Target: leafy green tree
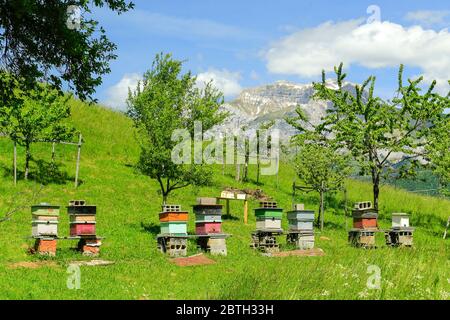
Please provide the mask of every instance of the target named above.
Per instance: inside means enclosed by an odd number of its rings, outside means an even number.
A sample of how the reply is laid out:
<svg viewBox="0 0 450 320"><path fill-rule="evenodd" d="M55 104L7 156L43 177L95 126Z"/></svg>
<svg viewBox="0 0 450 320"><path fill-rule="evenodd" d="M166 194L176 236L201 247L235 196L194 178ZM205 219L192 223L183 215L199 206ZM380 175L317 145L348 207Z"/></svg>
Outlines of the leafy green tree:
<svg viewBox="0 0 450 320"><path fill-rule="evenodd" d="M196 77L189 72L182 74L182 61L174 60L169 53L165 55L161 53L156 56L151 69L144 74L144 78L134 91L129 93L128 106L128 114L134 121L141 150L140 158L137 167L144 174L158 181L163 200L165 204L171 191L191 185L205 185L210 181L211 172L202 162L185 164L172 162L172 151L179 142L172 139L172 134L179 129L187 129L189 139L194 138L195 121L200 121L204 132L222 121L226 115L218 110L223 101L223 94L216 89L209 82L203 90L196 86ZM189 153L194 149L189 144Z"/></svg>
<svg viewBox="0 0 450 320"><path fill-rule="evenodd" d="M294 164L297 175L305 185L296 187L304 191L314 191L319 193L320 199L319 213L317 219L317 223L323 231L324 223L324 199L326 193L334 192L343 188L346 179L349 175L351 171L349 155L342 150L338 150L334 144L336 142L330 137L324 136L321 131L310 124L302 110L299 108L296 109L297 117L286 119L286 121L300 132L292 138L293 145L298 151L294 161Z"/></svg>
<svg viewBox="0 0 450 320"><path fill-rule="evenodd" d="M133 4L123 0L80 0L76 1L56 0L49 1L35 0L0 0L0 69L23 79L32 86L38 80L45 81L59 88L66 82L69 89L73 89L81 99L90 98L95 91L95 87L102 83L101 76L110 72L109 61L116 58L114 52L117 46L106 37L104 28L100 27L97 21L89 17L93 8L105 6L119 14L127 11L133 8ZM70 5L77 6L83 16L79 25L71 14Z"/></svg>
<svg viewBox="0 0 450 320"><path fill-rule="evenodd" d="M16 89L12 97L9 102L14 101L15 103L4 106L2 113L2 121L4 129L13 141L26 148L25 169L25 179L28 179L29 173L29 165L32 158L31 150L31 146L34 142L43 141L64 141L72 138L75 129L65 121L70 115L70 108L68 102L69 96L63 96L58 90L52 89L48 86L43 84L39 84L33 90L23 90ZM9 78L8 74L5 78Z"/></svg>
<svg viewBox="0 0 450 320"><path fill-rule="evenodd" d="M378 210L379 202L380 185L383 175L397 172L399 176L415 174L415 169L420 165L429 152L427 148L428 140L436 130L436 126L442 118L447 100L433 91L437 82L433 81L425 92L421 91L420 85L423 79L409 80L405 85L403 81L403 66L400 66L398 77L398 88L396 97L389 101L384 101L374 95L376 77L371 76L361 85L356 85L354 94L342 88L346 74L342 72L342 64L334 70L337 78L338 89L328 88L324 71L322 75L322 82L313 84L316 91L315 98L330 101L333 105L321 126L323 131L330 132L335 136L339 148L347 148L358 163L363 173L368 173L372 176L374 207ZM395 159L394 155L402 155Z"/></svg>

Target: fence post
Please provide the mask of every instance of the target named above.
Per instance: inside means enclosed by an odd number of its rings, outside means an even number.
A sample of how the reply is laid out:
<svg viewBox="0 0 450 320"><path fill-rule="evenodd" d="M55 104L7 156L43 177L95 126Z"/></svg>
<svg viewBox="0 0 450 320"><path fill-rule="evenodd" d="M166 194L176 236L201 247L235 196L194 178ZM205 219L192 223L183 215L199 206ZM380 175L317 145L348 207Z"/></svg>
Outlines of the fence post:
<svg viewBox="0 0 450 320"><path fill-rule="evenodd" d="M14 142L13 159L13 164L14 180L14 184L16 187L17 183L17 147L16 142Z"/></svg>
<svg viewBox="0 0 450 320"><path fill-rule="evenodd" d="M75 184L75 188L79 187L78 186L79 167L80 161L80 157L82 141L82 135L80 132L79 136L78 149L77 157L76 168Z"/></svg>

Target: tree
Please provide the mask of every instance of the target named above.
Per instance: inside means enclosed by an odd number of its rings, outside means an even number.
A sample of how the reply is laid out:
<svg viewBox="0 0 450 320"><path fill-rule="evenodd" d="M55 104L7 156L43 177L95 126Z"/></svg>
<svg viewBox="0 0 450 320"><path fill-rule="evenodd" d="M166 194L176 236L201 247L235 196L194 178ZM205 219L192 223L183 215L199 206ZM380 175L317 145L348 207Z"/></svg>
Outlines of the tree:
<svg viewBox="0 0 450 320"><path fill-rule="evenodd" d="M427 143L444 113L445 107L444 99L434 92L436 81L432 83L424 93L421 92L420 85L423 79L409 80L407 84L403 84L403 64L399 68L397 96L390 101L386 101L374 96L374 91L376 79L372 75L360 85L355 86L355 94L343 89L343 84L347 74L342 72L342 64L334 69L337 77L338 89L329 88L325 78L325 72L322 73L322 82L313 84L315 91L315 98L329 101L333 104L321 127L325 132L330 132L335 136L339 148L344 148L350 151L354 159L358 162L363 174L369 173L372 177L374 208L378 210L379 204L380 183L383 176L396 172L401 176L406 174L414 175L417 168L428 154Z"/></svg>
<svg viewBox="0 0 450 320"><path fill-rule="evenodd" d="M33 143L39 141L61 141L69 139L73 136L75 129L65 121L70 115L70 108L68 104L69 96L63 96L58 90L52 89L48 86L44 84L40 84L31 90L20 90L16 88L13 98L9 98L9 102L14 101L14 104L9 104L4 106L2 114L2 122L5 130L12 140L26 149L25 168L25 179L28 179L29 173L29 164L32 157L30 148ZM10 75L2 73L6 80L1 82L9 81Z"/></svg>
<svg viewBox="0 0 450 320"><path fill-rule="evenodd" d="M256 130L256 139L257 159L257 169L256 184L260 184L260 169L261 165L260 154L260 130L267 130L271 128L275 123L274 119L269 121L263 122L260 126L258 130ZM271 138L269 134L268 139L268 145L269 143L268 149L270 149L270 140Z"/></svg>
<svg viewBox="0 0 450 320"><path fill-rule="evenodd" d="M202 163L177 163L172 160L172 153L179 142L171 138L177 129L185 129L188 136L182 138L191 141L196 132L195 123L201 121L203 131L206 131L223 120L227 114L219 112L219 107L223 102L223 94L213 87L210 81L202 90L196 86L196 77L189 72L182 74L182 61L175 60L168 54L164 55L161 53L156 56L151 69L144 74L144 78L134 91L129 93L128 104L128 115L132 118L137 129L137 137L141 148L141 152L137 167L142 173L158 181L164 202L165 204L171 191L191 185L203 185L209 183L211 176L211 171ZM189 142L188 153L192 153L192 146Z"/></svg>
<svg viewBox="0 0 450 320"><path fill-rule="evenodd" d="M72 1L54 0L50 1L32 0L0 0L0 69L13 75L24 79L26 84L33 86L37 80L49 82L57 88L61 88L64 81L69 89L73 89L81 99L91 98L97 86L102 83L101 76L110 72L109 61L116 58L115 51L116 45L109 41L105 34L105 30L93 19L82 19L79 26L74 23L70 8L77 5L80 14L84 12L86 18L91 12L92 7L99 7L106 6L110 9L120 14L133 8L133 4L123 0L84 0Z"/></svg>
<svg viewBox="0 0 450 320"><path fill-rule="evenodd" d="M295 158L294 163L295 169L298 176L306 185L295 187L304 191L315 191L319 193L320 197L320 203L317 223L323 231L324 223L324 198L326 193L336 191L340 189L344 186L345 180L350 174L349 156L342 150L338 150L335 146L335 141L330 137L324 136L320 130L310 124L301 108L296 109L297 117L286 119L286 121L300 132L292 138L292 142L299 150ZM309 124L309 128L304 124Z"/></svg>

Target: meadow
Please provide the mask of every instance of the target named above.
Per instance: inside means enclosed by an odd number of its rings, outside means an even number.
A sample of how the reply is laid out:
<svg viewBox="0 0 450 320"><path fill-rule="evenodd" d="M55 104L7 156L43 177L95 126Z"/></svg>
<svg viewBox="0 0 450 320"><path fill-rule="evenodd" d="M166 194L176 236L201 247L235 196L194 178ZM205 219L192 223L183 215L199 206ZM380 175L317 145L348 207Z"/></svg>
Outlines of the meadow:
<svg viewBox="0 0 450 320"><path fill-rule="evenodd" d="M316 247L322 248L326 255L319 257L266 257L250 249L250 234L255 228L253 209L259 204L255 199L249 202L249 224L244 226L242 203L232 200L231 209L234 218L224 220L223 229L233 235L228 241L228 257L211 257L217 264L204 266L178 267L157 250L155 237L158 232L158 214L161 202L156 181L142 175L133 168L139 154L131 122L124 115L95 105L89 106L74 100L71 120L83 134L85 142L82 149L80 174L81 184L76 190L73 183L75 169L76 149L70 146L56 146L56 160L61 174L50 179L48 173L51 154L51 144L36 144L32 149L35 161L32 165L33 181L20 180L15 188L11 177L12 157L12 144L7 138L0 138L0 213L6 212L12 200L26 198L43 183L44 187L35 200L65 206L71 199L83 199L98 206L97 231L104 239L101 254L102 259L114 261L115 265L99 267L81 267L81 288L77 290L67 289L67 268L72 261L89 259L71 249L76 243L69 241L60 241L56 258L46 258L30 255L27 250L33 243L28 237L31 233L31 216L29 208L18 211L7 221L0 223L0 299L450 299L450 239L442 240L445 224L450 213L450 201L446 199L416 194L386 185L382 186L380 200L380 223L382 228L389 228L391 212L405 212L411 214L411 223L416 229L414 236L415 248L390 248L385 246L383 234L378 235L378 248L371 250L352 248L347 241L347 231L351 226L351 217L345 216L343 194L338 194L327 203L324 232L316 232ZM192 212L191 206L198 196L218 196L224 187L260 189L279 203L280 207L287 209L292 205L292 184L296 176L288 163L282 163L278 183L275 176L264 176L260 187L254 183L255 168L250 168L250 183L237 183L234 179L234 167L227 167L223 176L221 167L214 168L215 173L210 187L178 189L170 197L170 201ZM348 204L371 199L371 186L366 182L347 180ZM381 269L381 289L367 289L368 269L373 264ZM312 193L298 195L295 201L317 211L319 196ZM63 207L59 229L60 236L69 235L68 217ZM21 267L22 262L44 262L36 268ZM23 150L19 149L19 164L22 171L24 157ZM194 232L194 219L190 214L189 231ZM197 253L192 242L188 253Z"/></svg>

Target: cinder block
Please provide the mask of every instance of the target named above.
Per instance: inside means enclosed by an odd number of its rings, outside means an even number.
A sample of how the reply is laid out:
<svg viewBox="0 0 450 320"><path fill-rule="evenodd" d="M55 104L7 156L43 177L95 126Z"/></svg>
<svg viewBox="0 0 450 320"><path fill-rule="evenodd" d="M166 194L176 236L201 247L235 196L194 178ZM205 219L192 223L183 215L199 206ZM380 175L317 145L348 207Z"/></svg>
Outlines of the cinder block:
<svg viewBox="0 0 450 320"><path fill-rule="evenodd" d="M84 200L70 200L69 202L69 206L84 206L86 205L86 201Z"/></svg>
<svg viewBox="0 0 450 320"><path fill-rule="evenodd" d="M96 246L84 245L82 249L82 254L86 256L98 256L100 253L100 246Z"/></svg>
<svg viewBox="0 0 450 320"><path fill-rule="evenodd" d="M365 201L363 202L356 202L354 206L354 209L357 210L363 210L372 209L372 202L370 201Z"/></svg>
<svg viewBox="0 0 450 320"><path fill-rule="evenodd" d="M271 201L261 201L260 204L260 208L277 208L277 202Z"/></svg>
<svg viewBox="0 0 450 320"><path fill-rule="evenodd" d="M217 204L217 200L216 198L206 197L200 197L198 198L197 199L197 204L202 205L215 205Z"/></svg>
<svg viewBox="0 0 450 320"><path fill-rule="evenodd" d="M162 212L180 212L181 210L181 205L163 205L162 208Z"/></svg>

